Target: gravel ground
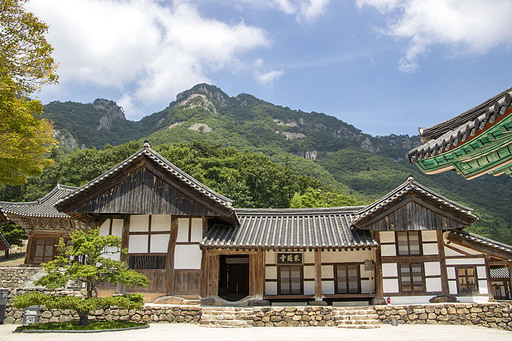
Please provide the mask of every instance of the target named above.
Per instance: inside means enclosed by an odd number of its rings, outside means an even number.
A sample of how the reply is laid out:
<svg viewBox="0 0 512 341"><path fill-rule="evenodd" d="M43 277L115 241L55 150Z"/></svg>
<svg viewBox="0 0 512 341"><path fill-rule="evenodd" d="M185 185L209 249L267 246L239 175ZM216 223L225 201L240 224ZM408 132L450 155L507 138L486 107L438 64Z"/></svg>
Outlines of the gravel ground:
<svg viewBox="0 0 512 341"><path fill-rule="evenodd" d="M49 333L45 334L12 334L17 325L0 325L0 341L7 341L15 340L40 341L50 340L55 341L97 341L134 340L138 341L155 340L177 340L184 341L203 340L212 341L216 340L229 341L284 340L291 341L306 340L310 341L347 340L370 340L374 341L385 340L399 341L404 340L447 340L482 341L486 340L499 341L512 341L512 332L497 329L469 326L425 325L400 325L395 327L388 325L384 325L380 328L372 329L346 329L330 327L291 327L239 328L206 328L188 324L154 324L148 329L129 331L80 334L76 333L72 334Z"/></svg>

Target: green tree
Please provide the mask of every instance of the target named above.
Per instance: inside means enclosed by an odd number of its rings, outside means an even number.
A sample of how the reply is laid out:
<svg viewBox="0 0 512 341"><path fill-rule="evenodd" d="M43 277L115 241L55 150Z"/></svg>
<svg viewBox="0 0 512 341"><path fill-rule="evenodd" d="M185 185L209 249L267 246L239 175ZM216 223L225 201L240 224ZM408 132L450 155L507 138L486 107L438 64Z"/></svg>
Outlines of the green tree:
<svg viewBox="0 0 512 341"><path fill-rule="evenodd" d="M40 21L30 12L26 12L23 6L26 0L2 0L0 4L0 176L0 183L17 184L26 182L27 176L41 175L42 169L52 163L43 156L58 142L54 139L52 125L44 119L37 119L37 115L42 114L43 107L40 101L26 99L33 93L37 91L44 85L56 83L58 78L55 73L56 65L51 55L53 50L50 44L45 39L48 27Z"/></svg>
<svg viewBox="0 0 512 341"><path fill-rule="evenodd" d="M127 295L111 298L98 298L96 292L97 285L106 281L113 285L120 283L131 286L146 286L150 283L146 276L128 268L126 262L110 259L109 255L128 252L121 248L121 238L112 235L104 236L99 236L99 229L92 229L86 232L79 230L71 233L71 244L67 246L61 238L58 247L58 255L55 260L40 265L46 270L46 274L34 283L52 289L64 287L68 281L78 281L86 284L86 298L58 297L33 293L17 296L12 303L19 308L24 308L35 304L44 305L48 308L72 309L77 311L81 325L87 324L89 311L98 308L114 305L128 309L140 308L143 303L142 295Z"/></svg>
<svg viewBox="0 0 512 341"><path fill-rule="evenodd" d="M308 188L304 194L295 193L290 202L290 208L304 208L327 207L333 207L352 206L361 205L362 203L353 198L346 196L342 194L326 191L319 189Z"/></svg>
<svg viewBox="0 0 512 341"><path fill-rule="evenodd" d="M23 245L23 240L26 240L28 238L25 233L24 229L18 225L10 221L0 226L0 232L5 239L10 245L14 245L21 246ZM9 258L9 250L5 250L5 259Z"/></svg>

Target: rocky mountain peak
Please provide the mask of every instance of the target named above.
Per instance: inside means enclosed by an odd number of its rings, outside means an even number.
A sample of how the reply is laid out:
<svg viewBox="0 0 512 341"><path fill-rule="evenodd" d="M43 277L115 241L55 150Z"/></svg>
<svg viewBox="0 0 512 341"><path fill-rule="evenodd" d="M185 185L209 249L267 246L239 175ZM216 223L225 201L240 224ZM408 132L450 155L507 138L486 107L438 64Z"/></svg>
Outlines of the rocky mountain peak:
<svg viewBox="0 0 512 341"><path fill-rule="evenodd" d="M115 119L119 119L126 120L123 108L118 106L116 102L106 99L96 99L93 103L93 107L97 110L99 110L106 112L100 119L100 123L96 128L98 131L103 129L109 132Z"/></svg>
<svg viewBox="0 0 512 341"><path fill-rule="evenodd" d="M184 101L188 99L192 95L203 95L207 97L211 102L213 102L216 107L226 107L230 100L230 97L220 89L215 86L203 83L197 85L190 89L180 93L177 95L176 100L179 103Z"/></svg>

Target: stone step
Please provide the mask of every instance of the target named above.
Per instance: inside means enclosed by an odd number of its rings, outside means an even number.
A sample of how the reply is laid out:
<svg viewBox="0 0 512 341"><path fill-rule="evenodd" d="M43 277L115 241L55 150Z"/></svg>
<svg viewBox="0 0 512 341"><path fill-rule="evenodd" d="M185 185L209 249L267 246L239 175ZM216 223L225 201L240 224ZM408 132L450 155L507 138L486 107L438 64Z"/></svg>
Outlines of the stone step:
<svg viewBox="0 0 512 341"><path fill-rule="evenodd" d="M333 318L335 321L354 320L378 320L378 315L376 314L372 316L370 315L338 315L333 317Z"/></svg>

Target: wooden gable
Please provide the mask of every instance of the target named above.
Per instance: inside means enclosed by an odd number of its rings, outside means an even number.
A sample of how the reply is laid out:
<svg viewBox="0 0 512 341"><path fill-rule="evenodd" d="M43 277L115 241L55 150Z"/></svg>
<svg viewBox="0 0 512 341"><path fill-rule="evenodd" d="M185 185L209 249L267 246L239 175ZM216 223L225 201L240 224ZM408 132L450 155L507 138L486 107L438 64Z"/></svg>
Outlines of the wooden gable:
<svg viewBox="0 0 512 341"><path fill-rule="evenodd" d="M211 190L177 168L147 147L96 179L78 189L75 193L55 205L59 210L83 221L90 221L96 216L103 214L163 214L197 216L219 216L231 221L235 219L234 211L230 206L230 201Z"/></svg>
<svg viewBox="0 0 512 341"><path fill-rule="evenodd" d="M449 230L463 229L469 226L478 219L468 208L450 200L438 194L418 183L410 176L404 183L380 199L364 208L355 214L352 226L360 229L380 231Z"/></svg>

